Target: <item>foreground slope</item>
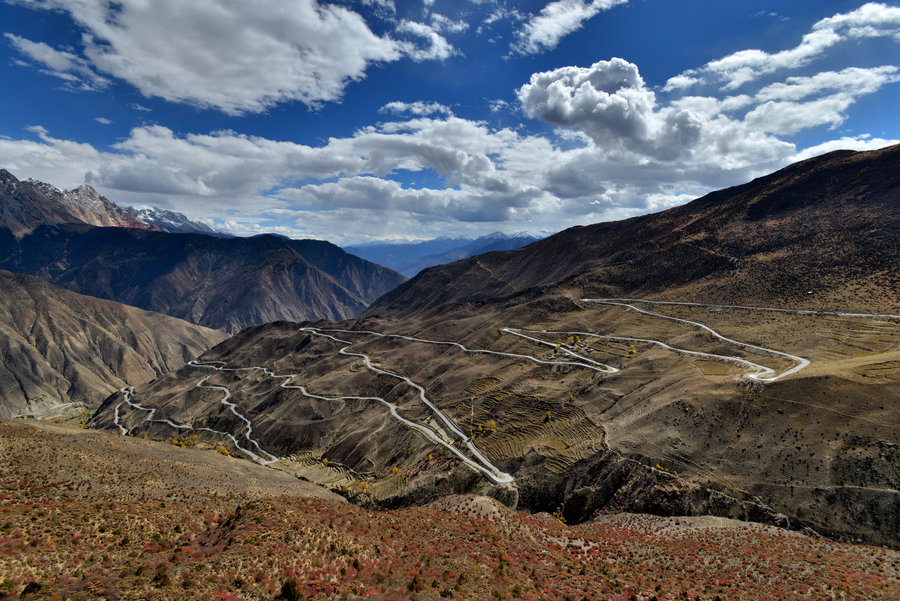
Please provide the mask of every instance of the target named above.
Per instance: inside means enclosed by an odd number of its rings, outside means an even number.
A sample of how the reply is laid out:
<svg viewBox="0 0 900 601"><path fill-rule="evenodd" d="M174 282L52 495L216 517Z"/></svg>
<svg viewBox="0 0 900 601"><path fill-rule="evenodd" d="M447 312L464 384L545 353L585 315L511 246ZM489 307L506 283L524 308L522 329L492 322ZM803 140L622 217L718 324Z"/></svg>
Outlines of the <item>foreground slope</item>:
<svg viewBox="0 0 900 601"><path fill-rule="evenodd" d="M194 447L187 449L127 437L42 424L0 421L0 556L0 593L14 599L286 599L488 599L715 599L896 599L900 557L897 551L837 543L789 531L714 518L662 518L624 514L605 515L592 522L568 528L550 515L513 512L486 497L450 496L432 505L389 512L375 512L344 503L320 488L277 472Z"/></svg>
<svg viewBox="0 0 900 601"><path fill-rule="evenodd" d="M84 294L109 299L180 318L204 326L233 332L250 325L282 319L341 319L358 315L369 302L405 280L397 273L349 254L327 241L293 240L269 234L250 238L225 238L195 234L178 234L119 228L96 228L74 225L43 225L19 239L0 229L0 268L35 275L60 286Z"/></svg>
<svg viewBox="0 0 900 601"><path fill-rule="evenodd" d="M375 302L366 315L407 316L449 302L474 302L510 295L533 287L568 286L579 289L585 296L654 297L739 304L767 304L769 300L797 307L843 307L886 312L900 305L900 243L900 145L869 152L838 151L801 162L749 183L710 194L678 208L626 220L572 228L518 250L492 253L428 269Z"/></svg>
<svg viewBox="0 0 900 601"><path fill-rule="evenodd" d="M177 368L227 337L223 332L194 325L181 320L108 301L92 298L61 289L34 277L0 271L0 346L4 354L0 366L0 417L24 414L71 413L76 406L95 406L108 395L126 384L139 385Z"/></svg>

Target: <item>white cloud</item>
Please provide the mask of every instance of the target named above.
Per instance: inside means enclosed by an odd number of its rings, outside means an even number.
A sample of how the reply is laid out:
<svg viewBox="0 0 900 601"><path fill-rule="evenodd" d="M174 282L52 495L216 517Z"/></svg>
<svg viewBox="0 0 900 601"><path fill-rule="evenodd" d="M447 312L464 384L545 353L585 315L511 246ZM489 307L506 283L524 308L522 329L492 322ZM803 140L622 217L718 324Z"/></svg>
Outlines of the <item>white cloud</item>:
<svg viewBox="0 0 900 601"><path fill-rule="evenodd" d="M433 27L426 24L407 20L402 20L397 28L397 33L405 34L407 38L419 38L424 44L408 41L401 42L400 46L405 54L415 61L434 60L442 60L451 56L456 52L453 46Z"/></svg>
<svg viewBox="0 0 900 601"><path fill-rule="evenodd" d="M99 123L105 125L109 125L113 123L113 121L107 118L103 117L98 117L94 119L94 120Z"/></svg>
<svg viewBox="0 0 900 601"><path fill-rule="evenodd" d="M377 10L377 15L388 18L396 14L396 6L394 0L361 0L362 4L368 6L375 6Z"/></svg>
<svg viewBox="0 0 900 601"><path fill-rule="evenodd" d="M431 23L435 30L452 34L456 34L464 32L469 28L469 24L464 20L453 20L446 16L438 13L433 13L430 17Z"/></svg>
<svg viewBox="0 0 900 601"><path fill-rule="evenodd" d="M42 72L64 80L71 88L88 91L98 90L106 87L110 82L93 70L87 61L70 52L57 50L43 42L36 42L5 32L4 36L17 51L32 61L43 66Z"/></svg>
<svg viewBox="0 0 900 601"><path fill-rule="evenodd" d="M417 61L448 58L455 50L432 26L403 20L395 31L400 39L375 34L359 14L337 4L321 4L316 0L260 0L251 3L240 0L165 0L113 3L102 0L18 0L21 4L36 9L66 10L83 29L83 58L6 34L19 51L44 64L52 64L52 72L59 77L77 77L82 82L102 83L97 71L125 80L146 96L220 110L232 115L261 112L281 102L298 101L313 106L339 99L348 83L362 79L373 64L395 61L407 56ZM393 3L377 0L377 5L386 11Z"/></svg>
<svg viewBox="0 0 900 601"><path fill-rule="evenodd" d="M380 113L390 113L398 115L407 114L415 116L426 116L436 114L441 114L449 116L453 115L452 110L446 106L436 102L430 102L416 101L411 103L399 101L394 101L382 106L379 110Z"/></svg>
<svg viewBox="0 0 900 601"><path fill-rule="evenodd" d="M234 233L277 231L288 235L326 238L341 242L402 235L410 237L449 231L484 233L500 229L544 230L631 216L700 194L712 186L736 184L779 165L796 149L760 133L746 138L740 129L720 136L719 145L689 159L668 161L651 158L635 163L632 152L582 144L567 150L546 137L530 135L448 115L384 122L315 147L224 131L181 136L160 125L134 128L127 138L105 153L89 145L52 137L43 127L32 128L36 139L0 140L0 163L19 177L35 177L66 188L89 182L118 202L171 207L193 218L213 219L220 225L231 221ZM399 182L398 174L428 173L429 186L419 188Z"/></svg>
<svg viewBox="0 0 900 601"><path fill-rule="evenodd" d="M807 148L791 157L791 162L803 160L838 150L866 151L871 150L876 150L890 146L900 144L900 139L894 139L872 138L868 136L862 136L858 137L843 137L836 140L832 140Z"/></svg>
<svg viewBox="0 0 900 601"><path fill-rule="evenodd" d="M757 130L789 135L815 126L828 125L833 129L843 123L847 117L845 112L860 96L876 92L886 84L900 81L897 67L887 66L870 69L849 68L839 72L823 72L810 77L789 77L786 82L769 85L756 94L756 98L764 102L747 113L744 120ZM797 102L822 93L822 97Z"/></svg>
<svg viewBox="0 0 900 601"><path fill-rule="evenodd" d="M811 31L805 35L797 46L775 53L770 53L757 49L742 50L710 62L698 69L692 69L669 79L664 89L669 92L704 83L709 84L720 83L723 90L734 90L765 75L782 70L798 69L823 56L827 50L840 43L852 39L888 37L900 42L900 8L872 2L848 13L838 14L815 23Z"/></svg>
<svg viewBox="0 0 900 601"><path fill-rule="evenodd" d="M704 118L689 111L657 106L655 93L646 86L635 65L619 58L608 61L599 61L588 68L566 67L532 75L531 80L517 91L525 115L564 127L577 127L586 132L599 148L629 151L646 157L664 160L672 160L691 153L698 145L704 132Z"/></svg>
<svg viewBox="0 0 900 601"><path fill-rule="evenodd" d="M531 17L517 33L517 39L511 49L522 54L534 54L549 49L555 48L561 39L567 35L581 28L584 22L601 12L609 9L617 5L627 3L629 0L556 0L546 5L538 14Z"/></svg>

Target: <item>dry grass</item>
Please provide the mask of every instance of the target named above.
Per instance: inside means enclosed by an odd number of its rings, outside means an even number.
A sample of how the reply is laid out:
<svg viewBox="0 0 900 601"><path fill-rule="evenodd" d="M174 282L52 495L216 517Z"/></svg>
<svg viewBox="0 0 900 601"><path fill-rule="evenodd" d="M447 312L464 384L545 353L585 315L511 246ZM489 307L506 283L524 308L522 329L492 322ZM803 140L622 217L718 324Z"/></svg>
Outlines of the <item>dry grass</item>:
<svg viewBox="0 0 900 601"><path fill-rule="evenodd" d="M711 518L664 518L614 513L571 528L548 515L513 512L486 497L450 496L431 506L376 512L321 496L320 490L297 482L293 496L283 496L292 479L282 473L204 451L55 426L0 421L3 462L0 466L0 598L17 599L374 599L703 599L897 599L900 553L879 548L840 544L774 528ZM236 462L251 469L240 480L256 484L239 491L228 487ZM152 483L145 465L160 465Z"/></svg>

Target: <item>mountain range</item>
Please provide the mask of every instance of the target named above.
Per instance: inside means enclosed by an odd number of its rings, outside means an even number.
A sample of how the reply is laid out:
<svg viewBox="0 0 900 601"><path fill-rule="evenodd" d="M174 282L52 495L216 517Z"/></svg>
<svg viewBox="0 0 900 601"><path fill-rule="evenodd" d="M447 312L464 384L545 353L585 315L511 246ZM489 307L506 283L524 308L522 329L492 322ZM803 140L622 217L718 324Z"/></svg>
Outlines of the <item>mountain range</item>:
<svg viewBox="0 0 900 601"><path fill-rule="evenodd" d="M900 318L896 267L900 262L900 145L878 151L831 153L654 215L570 229L517 250L494 252L428 269L379 298L361 318L343 321L275 322L249 327L203 354L199 363L170 372L127 396L111 395L91 420L91 426L163 439L174 434L170 422L192 429L208 444L225 444L232 453L262 460L368 506L389 507L426 503L452 493L481 493L523 510L554 512L571 524L622 511L675 515L714 515L810 530L848 540L900 546L900 459L896 428L900 403ZM128 403L157 409L154 421ZM223 390L235 410L222 411Z"/></svg>
<svg viewBox="0 0 900 601"><path fill-rule="evenodd" d="M269 234L246 238L226 238L197 234L178 234L129 228L102 228L69 224L40 226L19 239L0 229L0 268L35 275L70 290L178 317L200 325L234 332L251 325L282 319L342 319L360 314L371 301L405 280L397 273L354 256L325 241L293 240Z"/></svg>
<svg viewBox="0 0 900 601"><path fill-rule="evenodd" d="M87 186L64 192L40 181L20 181L6 170L0 171L0 269L30 274L73 291L185 319L190 322L232 332L250 325L282 319L343 319L359 314L375 299L405 280L402 275L344 252L335 245L322 241L289 239L271 234L246 238L226 237L177 213L156 209L123 209Z"/></svg>
<svg viewBox="0 0 900 601"><path fill-rule="evenodd" d="M141 222L170 233L197 233L224 236L230 236L212 228L201 222L192 221L181 213L156 207L136 207L128 206L123 209Z"/></svg>
<svg viewBox="0 0 900 601"><path fill-rule="evenodd" d="M150 207L122 207L101 195L91 185L83 185L71 190L63 191L49 184L35 180L20 181L6 169L0 169L0 227L5 227L18 237L31 232L38 225L76 223L104 227L121 227L180 233L203 233L215 235L224 235L201 223L191 221L183 214L163 209Z"/></svg>
<svg viewBox="0 0 900 601"><path fill-rule="evenodd" d="M541 239L543 236L527 233L505 234L497 232L477 238L453 237L444 237L426 241L399 243L373 243L343 247L346 251L371 261L393 269L408 277L412 277L425 268L458 260L493 251L516 249Z"/></svg>

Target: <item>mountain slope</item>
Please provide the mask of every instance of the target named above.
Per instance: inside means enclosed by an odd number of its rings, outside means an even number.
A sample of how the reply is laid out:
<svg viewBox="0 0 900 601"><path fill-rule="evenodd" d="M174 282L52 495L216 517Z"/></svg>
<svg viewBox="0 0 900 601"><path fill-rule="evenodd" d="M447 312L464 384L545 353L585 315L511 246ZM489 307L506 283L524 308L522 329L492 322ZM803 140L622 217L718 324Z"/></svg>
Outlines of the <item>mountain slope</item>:
<svg viewBox="0 0 900 601"><path fill-rule="evenodd" d="M181 320L108 301L92 298L61 289L34 277L0 271L0 347L3 351L3 360L0 364L0 418L16 415L46 412L67 403L94 405L126 384L140 385L178 367L227 337L224 333L193 325Z"/></svg>
<svg viewBox="0 0 900 601"><path fill-rule="evenodd" d="M686 205L655 214L620 221L572 228L518 250L492 253L428 269L373 304L367 315L410 315L447 302L473 302L517 293L529 288L563 284L579 288L581 294L607 296L642 296L666 294L685 300L763 303L770 299L806 306L838 305L862 309L887 309L897 304L900 227L900 146L867 152L840 151L804 161L747 184L709 194Z"/></svg>
<svg viewBox="0 0 900 601"><path fill-rule="evenodd" d="M247 448L246 422L221 408L222 390L252 427L253 441L288 471L339 490L364 491L365 500L389 507L420 503L454 492L478 492L529 510L561 513L570 523L589 520L600 511L633 511L672 515L708 514L816 530L824 534L900 547L900 477L896 423L900 406L900 312L896 308L898 249L898 148L871 153L839 153L802 163L744 186L715 193L679 209L622 222L573 229L515 251L493 253L427 270L383 299L369 317L337 324L272 323L247 329L205 353L206 366L186 366L135 391L138 404L158 409L157 418L231 434ZM147 411L124 409L122 395L110 397L98 411L91 425L161 438L173 436L171 423L147 420ZM597 302L596 297L627 294L708 303L701 306L630 301ZM890 316L796 310L815 307L895 314ZM740 300L762 308L723 306Z"/></svg>
<svg viewBox="0 0 900 601"><path fill-rule="evenodd" d="M82 223L99 226L125 227L143 229L159 229L154 226L143 222L96 192L91 186L83 185L70 191L62 191L48 184L32 180L21 181L4 169L0 169L0 226L6 226L16 237L30 232L39 225L46 224Z"/></svg>
<svg viewBox="0 0 900 601"><path fill-rule="evenodd" d="M34 275L74 291L113 300L178 317L194 323L233 332L247 326L282 319L340 319L357 315L374 299L401 283L404 278L395 272L360 259L325 241L293 240L269 234L250 238L224 238L195 234L176 234L121 228L95 228L73 225L41 226L19 240L0 230L0 268Z"/></svg>

